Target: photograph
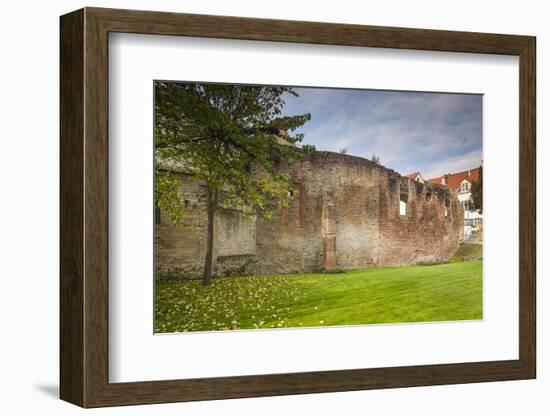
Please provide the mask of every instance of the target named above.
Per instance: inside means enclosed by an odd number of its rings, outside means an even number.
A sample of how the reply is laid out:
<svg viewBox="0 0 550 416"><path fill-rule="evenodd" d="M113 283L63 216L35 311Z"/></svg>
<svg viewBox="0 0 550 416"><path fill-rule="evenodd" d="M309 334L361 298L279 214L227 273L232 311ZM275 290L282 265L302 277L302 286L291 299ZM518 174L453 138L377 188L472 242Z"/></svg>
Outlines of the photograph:
<svg viewBox="0 0 550 416"><path fill-rule="evenodd" d="M540 381L540 272L542 224L540 161L538 101L541 97L541 46L550 30L538 8L520 6L499 11L498 23L493 18L495 6L458 9L472 18L442 12L436 7L359 6L358 2L329 11L305 6L256 10L250 4L220 8L156 6L125 9L97 6L77 8L64 0L67 8L38 13L33 25L42 33L11 30L24 40L13 43L23 70L43 56L59 56L34 87L31 102L40 101L36 88L47 92L29 124L28 94L21 94L21 83L7 83L18 99L6 100L21 119L7 137L19 138L22 125L33 130L8 153L10 207L28 215L8 223L13 229L10 246L23 248L6 277L22 287L8 291L7 314L24 336L14 347L45 344L35 366L11 359L8 375L35 385L12 393L13 409L27 403L74 413L86 408L160 409L181 406L244 416L242 402L251 406L249 414L271 414L317 410L332 414L343 408L391 409L390 414L438 414L452 401L456 415L471 413L472 402L485 413L534 413L550 383ZM37 154L21 167L21 142ZM39 288L29 304L15 295L29 294L29 283ZM30 190L21 183L35 183L38 171L43 184ZM426 408L426 390L440 404ZM57 283L44 278L49 266ZM49 175L55 184L47 187L42 176ZM43 217L48 203L53 220ZM37 277L31 283L21 272Z"/></svg>
<svg viewBox="0 0 550 416"><path fill-rule="evenodd" d="M194 82L178 80L154 80L154 191L154 211L154 333L279 329L359 325L429 323L483 320L483 95L457 92L433 92Z"/></svg>

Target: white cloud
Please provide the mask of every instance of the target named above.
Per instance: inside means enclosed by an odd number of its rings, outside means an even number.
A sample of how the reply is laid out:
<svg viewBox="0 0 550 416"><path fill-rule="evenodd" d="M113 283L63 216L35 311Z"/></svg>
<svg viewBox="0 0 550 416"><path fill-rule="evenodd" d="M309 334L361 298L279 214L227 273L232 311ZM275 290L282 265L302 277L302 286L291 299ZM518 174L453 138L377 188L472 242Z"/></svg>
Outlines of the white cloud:
<svg viewBox="0 0 550 416"><path fill-rule="evenodd" d="M453 173L460 172L478 167L479 167L483 159L481 150L475 150L470 153L449 158L438 162L432 165L429 170L422 172L423 177L427 179L441 176L448 173Z"/></svg>
<svg viewBox="0 0 550 416"><path fill-rule="evenodd" d="M384 165L404 173L417 170L426 171L430 174L440 168L448 169L472 163L477 156L477 165L481 158L481 97L473 95L354 90L308 89L299 89L300 98L288 100L290 113L309 112L313 115L311 122L303 128L306 143L315 144L318 149L336 151L347 146L350 154L366 157L377 154Z"/></svg>

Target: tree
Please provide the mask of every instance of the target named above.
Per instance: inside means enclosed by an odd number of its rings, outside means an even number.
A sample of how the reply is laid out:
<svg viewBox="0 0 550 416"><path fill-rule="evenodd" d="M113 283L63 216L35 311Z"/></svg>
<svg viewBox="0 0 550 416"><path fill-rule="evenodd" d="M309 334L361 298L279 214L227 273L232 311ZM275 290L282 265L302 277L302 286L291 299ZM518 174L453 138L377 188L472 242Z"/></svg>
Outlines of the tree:
<svg viewBox="0 0 550 416"><path fill-rule="evenodd" d="M483 189L482 180L482 165L480 165L479 170L479 176L478 180L472 183L471 190L471 195L470 200L472 204L474 209L482 213L483 209L483 194L482 187Z"/></svg>
<svg viewBox="0 0 550 416"><path fill-rule="evenodd" d="M288 134L310 120L310 114L291 116L282 116L285 94L298 95L292 88L212 84L156 82L155 87L155 152L157 177L155 190L158 206L167 212L174 223L181 220L184 210L181 199L177 195L177 181L173 180L175 172L187 174L206 184L207 228L207 242L203 280L203 285L211 284L213 264L214 222L216 211L221 207L234 207L248 214L271 218L280 207L287 206L291 196L291 184L289 178L280 168L283 163L292 161L304 154L296 145L304 139L302 134Z"/></svg>
<svg viewBox="0 0 550 416"><path fill-rule="evenodd" d="M372 158L371 156L371 161L377 164L380 164L380 160L378 156L377 155L373 153Z"/></svg>

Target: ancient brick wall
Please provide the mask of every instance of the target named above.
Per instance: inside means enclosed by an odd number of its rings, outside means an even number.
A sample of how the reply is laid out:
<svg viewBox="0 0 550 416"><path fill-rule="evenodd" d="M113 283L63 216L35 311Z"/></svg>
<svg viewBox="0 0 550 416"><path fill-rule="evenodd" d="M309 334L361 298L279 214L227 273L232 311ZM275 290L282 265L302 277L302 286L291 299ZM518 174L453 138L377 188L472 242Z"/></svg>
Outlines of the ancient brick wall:
<svg viewBox="0 0 550 416"><path fill-rule="evenodd" d="M455 195L439 185L424 184L400 176L392 171L381 167L379 184L380 194L379 229L379 265L403 265L419 263L430 263L448 260L456 251L463 237L463 213L461 205ZM400 201L404 202L406 206L404 216L400 212Z"/></svg>
<svg viewBox="0 0 550 416"><path fill-rule="evenodd" d="M206 248L207 216L206 207L206 187L187 176L181 175L181 184L179 192L186 206L184 221L180 224L172 224L167 216L161 213L159 223L155 225L155 268L157 276L166 277L200 277L203 271ZM255 262L256 240L256 220L235 210L227 209L218 209L215 219L214 257L216 260L213 271L217 275L243 274L251 272Z"/></svg>
<svg viewBox="0 0 550 416"><path fill-rule="evenodd" d="M205 199L206 191L204 186L181 174L182 183L179 192L186 205L186 211L183 223L175 225L171 223L169 218L162 212L160 212L160 221L156 221L155 228L155 269L156 275L164 277L197 277L202 272L206 242L206 203Z"/></svg>
<svg viewBox="0 0 550 416"><path fill-rule="evenodd" d="M445 260L453 255L462 239L462 209L455 196L441 186L431 184L426 186L405 178L390 170L363 158L327 152L315 152L311 157L294 163L286 169L293 182L293 198L288 207L272 220L251 218L235 210L219 210L216 216L214 253L215 263L214 272L218 275L245 274L273 274L295 272L309 272L377 266L410 264ZM160 224L156 226L156 272L160 277L200 277L203 271L206 242L206 188L188 177L182 176L181 195L187 206L184 224L173 225L162 215ZM400 215L400 201L406 201L406 215Z"/></svg>
<svg viewBox="0 0 550 416"><path fill-rule="evenodd" d="M311 158L293 163L289 170L289 174L295 184L294 197L286 213L271 221L259 220L256 229L258 273L281 273L297 271L313 272L327 269L364 267L375 264L377 256L378 208L377 165L365 159L327 152L316 152Z"/></svg>

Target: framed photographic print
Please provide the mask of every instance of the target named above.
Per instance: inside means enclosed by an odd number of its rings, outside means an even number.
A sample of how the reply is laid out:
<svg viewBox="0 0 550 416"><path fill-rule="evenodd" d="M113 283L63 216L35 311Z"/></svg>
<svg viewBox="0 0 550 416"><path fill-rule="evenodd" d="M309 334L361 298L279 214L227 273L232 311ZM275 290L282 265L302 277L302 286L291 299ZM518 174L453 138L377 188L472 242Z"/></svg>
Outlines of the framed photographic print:
<svg viewBox="0 0 550 416"><path fill-rule="evenodd" d="M535 37L90 8L61 16L61 366L61 399L85 407L92 407L525 379L536 376L535 291L535 218Z"/></svg>

